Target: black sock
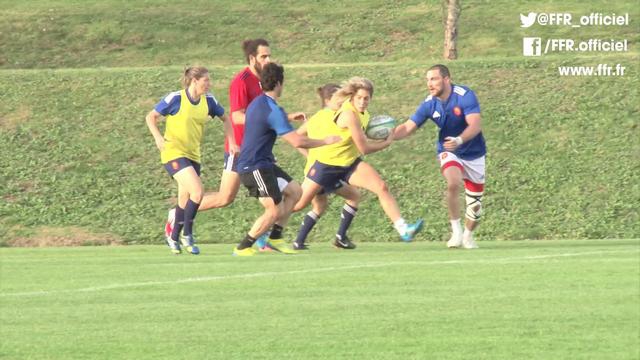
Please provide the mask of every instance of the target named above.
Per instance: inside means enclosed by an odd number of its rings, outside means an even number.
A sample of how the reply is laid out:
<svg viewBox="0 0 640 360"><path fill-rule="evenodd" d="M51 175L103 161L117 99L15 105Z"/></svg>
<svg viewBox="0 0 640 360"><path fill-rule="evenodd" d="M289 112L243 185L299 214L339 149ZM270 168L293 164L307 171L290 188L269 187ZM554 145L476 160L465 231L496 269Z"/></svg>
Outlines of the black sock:
<svg viewBox="0 0 640 360"><path fill-rule="evenodd" d="M309 211L304 217L295 242L301 245L304 243L308 235L315 225L319 216L312 211Z"/></svg>
<svg viewBox="0 0 640 360"><path fill-rule="evenodd" d="M277 224L274 224L272 228L271 233L269 237L271 239L282 239L282 235L283 227Z"/></svg>
<svg viewBox="0 0 640 360"><path fill-rule="evenodd" d="M187 236L192 235L193 231L192 229L194 220L197 214L198 209L200 204L196 203L189 199L184 210L184 228L183 235Z"/></svg>
<svg viewBox="0 0 640 360"><path fill-rule="evenodd" d="M352 221L356 214L357 209L347 204L345 204L342 211L341 218L341 222L337 234L342 239L346 237L346 233L351 224Z"/></svg>
<svg viewBox="0 0 640 360"><path fill-rule="evenodd" d="M243 250L243 249L252 247L252 246L256 240L256 239L247 234L243 240L241 241L237 247L238 250Z"/></svg>
<svg viewBox="0 0 640 360"><path fill-rule="evenodd" d="M180 233L181 232L184 225L184 209L177 206L175 210L175 217L173 229L171 235L171 239L175 241L179 241L179 237Z"/></svg>

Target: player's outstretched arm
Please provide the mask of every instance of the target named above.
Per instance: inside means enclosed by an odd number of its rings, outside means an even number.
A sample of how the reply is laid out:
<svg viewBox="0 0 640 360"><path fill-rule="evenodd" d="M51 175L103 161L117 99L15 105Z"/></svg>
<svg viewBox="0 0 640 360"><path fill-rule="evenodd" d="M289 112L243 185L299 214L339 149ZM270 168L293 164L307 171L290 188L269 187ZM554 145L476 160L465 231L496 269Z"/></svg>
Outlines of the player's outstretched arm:
<svg viewBox="0 0 640 360"><path fill-rule="evenodd" d="M162 115L154 109L147 114L146 119L146 123L151 133L154 138L157 148L162 151L164 147L164 139L159 129L158 128L157 124L159 120Z"/></svg>
<svg viewBox="0 0 640 360"><path fill-rule="evenodd" d="M283 139L296 148L305 148L305 149L318 147L335 143L342 139L338 136L329 136L323 139L313 139L306 137L308 136L300 135L296 131L292 131L282 136Z"/></svg>
<svg viewBox="0 0 640 360"><path fill-rule="evenodd" d="M306 136L307 134L307 123L305 122L295 131L300 135ZM308 157L308 150L303 148L296 148L297 151L302 154L305 158Z"/></svg>
<svg viewBox="0 0 640 360"><path fill-rule="evenodd" d="M414 133L417 129L418 128L415 122L410 120L406 120L403 124L397 126L394 130L394 139L396 140L400 140L405 138Z"/></svg>

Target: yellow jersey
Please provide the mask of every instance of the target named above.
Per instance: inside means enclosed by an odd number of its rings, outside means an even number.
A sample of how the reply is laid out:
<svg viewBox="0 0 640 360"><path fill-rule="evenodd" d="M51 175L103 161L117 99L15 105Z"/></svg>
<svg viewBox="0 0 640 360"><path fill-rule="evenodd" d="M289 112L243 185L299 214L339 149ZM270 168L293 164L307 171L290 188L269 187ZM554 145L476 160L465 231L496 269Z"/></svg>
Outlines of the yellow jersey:
<svg viewBox="0 0 640 360"><path fill-rule="evenodd" d="M332 124L337 112L329 108L323 108L311 117L306 123L307 135L309 138L316 139L323 139L323 128L327 126L324 124ZM310 148L308 152L304 173L306 175L316 159L319 148Z"/></svg>
<svg viewBox="0 0 640 360"><path fill-rule="evenodd" d="M169 103L167 99L172 96L180 95L180 106L178 111L173 115L170 114L166 115L166 124L164 136L165 142L163 151L161 153L161 162L166 163L170 161L181 157L185 157L199 163L201 160L201 154L200 149L202 138L204 125L209 116L210 111L206 95L202 95L196 105L192 104L187 95L185 89L168 95L164 102Z"/></svg>
<svg viewBox="0 0 640 360"><path fill-rule="evenodd" d="M351 131L347 128L341 128L336 124L336 120L341 113L346 110L351 110L357 115L361 123L363 130L367 127L370 118L370 114L366 111L363 113L358 112L348 98L343 104L339 110L335 112L329 109L324 109L315 114L309 121L307 128L308 137L316 139L322 139L328 136L335 135L341 136L342 140L337 143L316 148L310 150L307 162L307 167L311 166L315 160L327 165L340 166L348 166L358 159L361 155L351 136ZM305 173L309 169L306 168Z"/></svg>

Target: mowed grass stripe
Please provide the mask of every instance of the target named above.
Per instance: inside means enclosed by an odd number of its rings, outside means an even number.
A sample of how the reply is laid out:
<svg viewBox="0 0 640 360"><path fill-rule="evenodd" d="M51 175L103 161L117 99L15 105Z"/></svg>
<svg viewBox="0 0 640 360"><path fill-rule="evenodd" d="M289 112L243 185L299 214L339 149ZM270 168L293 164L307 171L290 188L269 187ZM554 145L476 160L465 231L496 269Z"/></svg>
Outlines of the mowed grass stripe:
<svg viewBox="0 0 640 360"><path fill-rule="evenodd" d="M373 263L326 267L320 268L296 270L275 271L213 276L193 277L168 281L155 281L128 283L118 283L109 285L62 290L47 290L27 292L9 293L0 293L0 296L6 297L35 296L43 296L67 293L86 292L92 292L151 286L159 286L201 282L219 281L277 276L342 271L370 268L376 268L396 266L412 266L421 265L425 266L442 265L467 264L489 264L512 263L526 262L538 260L596 255L615 254L636 254L640 252L637 248L636 250L610 250L567 253L487 259L442 260L434 261L396 261L384 263Z"/></svg>

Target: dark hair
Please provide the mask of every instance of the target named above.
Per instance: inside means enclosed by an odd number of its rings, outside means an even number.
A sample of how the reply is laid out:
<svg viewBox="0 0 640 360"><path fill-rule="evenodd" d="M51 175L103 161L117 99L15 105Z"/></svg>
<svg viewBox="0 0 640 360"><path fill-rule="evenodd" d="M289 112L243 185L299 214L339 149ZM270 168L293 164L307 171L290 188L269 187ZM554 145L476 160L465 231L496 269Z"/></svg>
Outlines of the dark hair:
<svg viewBox="0 0 640 360"><path fill-rule="evenodd" d="M181 78L181 82L184 88L188 88L191 83L194 79L199 79L207 75L208 71L206 67L200 66L193 66L191 67L186 67Z"/></svg>
<svg viewBox="0 0 640 360"><path fill-rule="evenodd" d="M259 38L257 39L252 39L244 40L242 43L242 47L247 63L249 63L249 60L250 56L256 56L257 54L257 50L259 46L264 46L268 48L269 44L265 39Z"/></svg>
<svg viewBox="0 0 640 360"><path fill-rule="evenodd" d="M444 65L440 64L435 64L437 65L434 65L428 69L429 71L438 69L441 76L444 77L450 77L450 72L448 68Z"/></svg>
<svg viewBox="0 0 640 360"><path fill-rule="evenodd" d="M270 63L265 65L261 74L261 84L264 92L274 90L278 83L283 84L284 80L284 67L276 63Z"/></svg>
<svg viewBox="0 0 640 360"><path fill-rule="evenodd" d="M321 87L317 88L317 94L319 95L321 102L321 107L325 107L325 101L330 100L332 96L340 87L338 84L330 83L328 83Z"/></svg>

